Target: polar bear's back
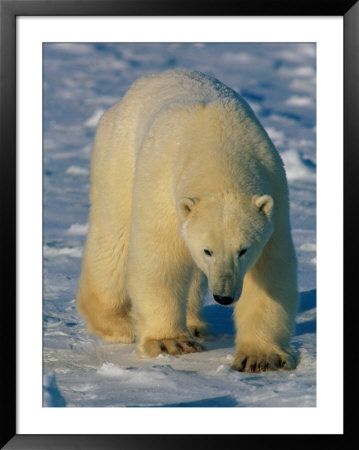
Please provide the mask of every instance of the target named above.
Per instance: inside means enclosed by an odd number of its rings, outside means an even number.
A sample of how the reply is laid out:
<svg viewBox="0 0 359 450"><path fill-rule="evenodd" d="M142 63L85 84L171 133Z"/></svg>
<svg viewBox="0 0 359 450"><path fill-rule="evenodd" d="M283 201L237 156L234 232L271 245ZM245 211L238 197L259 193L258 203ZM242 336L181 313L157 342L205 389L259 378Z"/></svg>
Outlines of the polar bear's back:
<svg viewBox="0 0 359 450"><path fill-rule="evenodd" d="M160 113L177 104L192 104L199 103L203 104L221 101L227 104L232 103L235 109L242 112L244 117L251 117L255 121L254 113L244 99L233 90L213 77L194 70L178 69L147 75L134 82L121 101L108 110L103 116L99 129L106 128L106 137L110 134L113 139L125 138L129 146L117 146L117 151L136 152L147 135L155 119Z"/></svg>
<svg viewBox="0 0 359 450"><path fill-rule="evenodd" d="M260 157L262 162L268 160L270 165L274 159L274 166L281 165L270 144L269 140L248 104L233 90L214 78L196 71L181 69L148 75L135 81L123 99L105 113L98 128L92 158L91 183L91 201L93 205L98 198L102 208L105 203L101 199L104 195L109 200L105 204L111 204L111 215L124 216L124 211L112 211L117 203L120 210L125 206L121 200L126 199L126 217L130 211L135 169L140 165L137 156L143 153L144 143L157 118L166 116L170 108L188 104L186 111L190 110L193 104L204 104L218 105L219 114L223 108L231 113L231 120L237 128L238 135L243 128L249 145L242 144L239 148L242 152L249 151L243 158L248 158L250 153L263 153ZM169 145L163 145L163 152L168 153L165 163L170 165ZM168 123L162 122L161 135L166 136ZM228 155L237 165L239 160L232 152ZM142 158L142 165L148 167L151 159ZM209 162L209 149L202 156ZM190 148L190 158L194 160L194 152ZM216 154L212 161L219 161L219 154ZM219 146L218 151L223 153L224 146ZM189 115L185 120L191 121L193 117ZM208 108L216 113L216 107ZM181 163L177 161L179 168ZM249 178L253 175L248 173Z"/></svg>
<svg viewBox="0 0 359 450"><path fill-rule="evenodd" d="M194 70L178 69L176 70L171 70L156 74L151 74L138 79L131 87L123 99L121 103L124 108L128 108L136 119L136 134L137 138L136 147L137 149L141 144L140 138L146 136L154 120L160 112L166 110L176 104L197 103L205 104L223 100L227 105L230 101L238 109L242 110L246 116L253 115L249 106L236 92L213 77Z"/></svg>
<svg viewBox="0 0 359 450"><path fill-rule="evenodd" d="M149 75L143 77L134 82L121 101L112 106L102 117L97 132L92 155L91 174L93 186L106 184L112 173L125 174L133 173L134 169L136 154L158 114L175 104L196 103L209 103L222 98L227 102L232 100L246 109L247 105L234 91L214 78L196 71L180 69Z"/></svg>
<svg viewBox="0 0 359 450"><path fill-rule="evenodd" d="M224 97L238 98L238 95L231 89L213 77L194 70L178 69L176 70L171 70L156 74L151 74L138 79L132 86L127 95L135 94L136 95L140 94L149 97L152 104L156 104L160 108L169 103L189 101L208 102Z"/></svg>

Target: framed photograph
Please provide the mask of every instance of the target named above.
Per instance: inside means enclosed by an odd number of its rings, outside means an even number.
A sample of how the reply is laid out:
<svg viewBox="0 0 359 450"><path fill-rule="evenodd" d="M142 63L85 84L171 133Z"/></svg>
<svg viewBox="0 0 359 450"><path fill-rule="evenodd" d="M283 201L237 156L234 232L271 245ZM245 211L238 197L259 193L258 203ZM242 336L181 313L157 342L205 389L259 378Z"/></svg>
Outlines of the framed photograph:
<svg viewBox="0 0 359 450"><path fill-rule="evenodd" d="M281 438L324 436L342 438L351 431L352 419L344 417L344 356L344 310L344 249L348 259L354 243L343 245L344 205L352 199L358 137L358 3L352 0L329 6L321 2L290 5L284 2L247 4L193 5L188 2L134 1L1 1L1 57L0 148L3 189L5 202L3 253L6 257L3 274L5 288L3 338L5 344L3 403L5 423L2 429L2 448L173 448L200 445L204 439L237 442ZM238 94L249 118L254 114L265 131L265 138L274 144L284 166L288 187L291 234L296 255L299 304L293 315L294 330L290 338L291 350L274 360L250 362L247 354L239 364L236 337L241 321L232 306L221 306L226 298L215 294L209 274L201 319L209 324L211 338L203 343L206 351L176 356L168 350L172 344L161 342L162 353L152 358L138 358L135 343L106 342L85 327L93 325L77 309L78 287L89 224L89 193L95 165L90 165L95 137L101 117L129 91L136 80L163 72L199 85L221 86L228 96ZM266 195L259 209L268 219L273 211ZM355 305L346 303L346 330L351 326ZM192 336L202 337L201 323L189 328ZM190 212L197 199L187 199L184 211ZM347 233L355 237L348 228L357 222L347 216ZM212 134L215 124L199 134L204 136ZM277 300L266 313L271 314L281 301ZM114 207L106 197L104 209ZM145 99L140 91L138 100L143 107ZM161 92L149 102L154 105L161 96ZM191 340L188 347L199 349ZM109 183L112 163L107 169ZM208 259L213 252L205 248ZM230 290L227 280L223 292Z"/></svg>

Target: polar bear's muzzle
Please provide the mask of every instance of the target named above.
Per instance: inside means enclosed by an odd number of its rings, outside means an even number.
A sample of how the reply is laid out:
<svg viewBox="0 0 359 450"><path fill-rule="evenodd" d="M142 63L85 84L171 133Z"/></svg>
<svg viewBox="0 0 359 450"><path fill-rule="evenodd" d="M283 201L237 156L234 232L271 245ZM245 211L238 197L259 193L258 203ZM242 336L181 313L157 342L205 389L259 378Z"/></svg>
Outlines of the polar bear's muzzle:
<svg viewBox="0 0 359 450"><path fill-rule="evenodd" d="M227 306L232 304L240 298L242 291L243 285L243 281L241 276L233 271L235 273L231 274L228 271L218 275L214 273L208 278L209 282L209 289L215 301L221 305Z"/></svg>
<svg viewBox="0 0 359 450"><path fill-rule="evenodd" d="M226 305L225 306L229 305L234 302L234 297L228 297L216 295L214 293L213 297L216 302L222 305Z"/></svg>

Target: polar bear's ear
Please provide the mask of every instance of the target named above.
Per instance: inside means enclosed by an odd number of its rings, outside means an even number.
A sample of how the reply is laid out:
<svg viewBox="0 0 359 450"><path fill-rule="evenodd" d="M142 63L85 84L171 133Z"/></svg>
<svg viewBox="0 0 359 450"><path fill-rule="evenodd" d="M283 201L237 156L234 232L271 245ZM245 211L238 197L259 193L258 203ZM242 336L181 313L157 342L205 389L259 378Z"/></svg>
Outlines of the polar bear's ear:
<svg viewBox="0 0 359 450"><path fill-rule="evenodd" d="M274 202L272 197L268 195L264 195L260 196L257 195L253 196L253 201L254 203L259 209L262 213L263 212L269 219L270 217Z"/></svg>
<svg viewBox="0 0 359 450"><path fill-rule="evenodd" d="M181 217L182 221L186 220L186 219L193 209L198 199L185 197L178 202L178 210Z"/></svg>

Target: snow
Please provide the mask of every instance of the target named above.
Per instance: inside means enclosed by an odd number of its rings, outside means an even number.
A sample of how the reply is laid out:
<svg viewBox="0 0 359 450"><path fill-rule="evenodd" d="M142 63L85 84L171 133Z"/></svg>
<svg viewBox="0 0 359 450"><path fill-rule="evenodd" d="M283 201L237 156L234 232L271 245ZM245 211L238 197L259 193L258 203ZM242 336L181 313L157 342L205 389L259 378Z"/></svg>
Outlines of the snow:
<svg viewBox="0 0 359 450"><path fill-rule="evenodd" d="M316 50L314 44L211 44L207 43L187 44L56 44L44 44L44 211L43 358L43 406L91 407L95 406L238 407L316 407L316 92ZM88 228L89 192L89 165L94 134L101 114L121 98L134 80L145 74L177 67L196 69L214 76L238 91L250 104L280 152L285 164L290 190L292 232L298 259L298 279L301 301L296 320L296 330L291 343L300 356L298 368L291 372L267 372L260 374L239 373L229 369L234 353L234 331L231 307L220 307L207 295L204 313L214 332L214 338L205 344L206 352L178 357L163 355L153 359L137 359L134 344L109 344L86 332L84 319L77 313L75 300L84 244Z"/></svg>
<svg viewBox="0 0 359 450"><path fill-rule="evenodd" d="M79 224L75 223L74 225L73 223L67 231L68 234L81 235L86 235L88 231L88 224Z"/></svg>
<svg viewBox="0 0 359 450"><path fill-rule="evenodd" d="M89 170L85 168L77 166L71 166L66 170L66 174L75 175L85 175L85 176L89 175Z"/></svg>
<svg viewBox="0 0 359 450"><path fill-rule="evenodd" d="M91 128L96 128L98 124L101 117L105 111L106 110L101 109L97 109L89 119L85 122L85 126Z"/></svg>
<svg viewBox="0 0 359 450"><path fill-rule="evenodd" d="M53 407L61 407L66 406L66 402L58 388L56 381L56 377L54 373L50 372L44 376L43 385L43 402L44 406Z"/></svg>

